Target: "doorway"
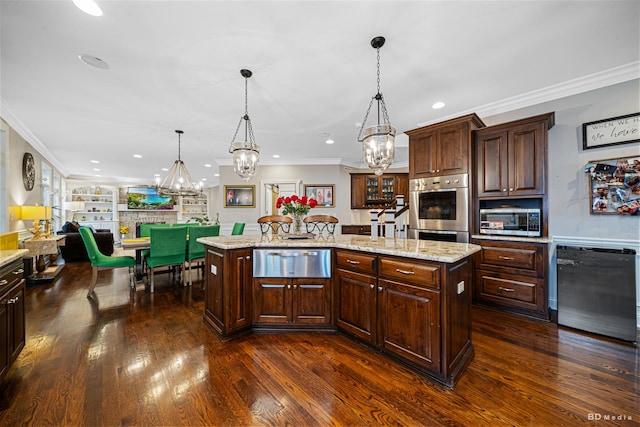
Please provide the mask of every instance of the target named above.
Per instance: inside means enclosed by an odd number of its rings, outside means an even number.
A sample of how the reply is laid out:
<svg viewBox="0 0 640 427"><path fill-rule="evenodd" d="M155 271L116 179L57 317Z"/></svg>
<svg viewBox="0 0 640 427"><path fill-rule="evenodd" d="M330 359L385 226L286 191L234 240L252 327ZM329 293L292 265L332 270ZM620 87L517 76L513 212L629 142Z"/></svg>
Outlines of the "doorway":
<svg viewBox="0 0 640 427"><path fill-rule="evenodd" d="M289 196L295 194L299 194L302 187L302 181L300 180L295 181L287 180L270 180L261 182L263 198L261 205L261 216L278 214L278 210L276 207L277 198Z"/></svg>

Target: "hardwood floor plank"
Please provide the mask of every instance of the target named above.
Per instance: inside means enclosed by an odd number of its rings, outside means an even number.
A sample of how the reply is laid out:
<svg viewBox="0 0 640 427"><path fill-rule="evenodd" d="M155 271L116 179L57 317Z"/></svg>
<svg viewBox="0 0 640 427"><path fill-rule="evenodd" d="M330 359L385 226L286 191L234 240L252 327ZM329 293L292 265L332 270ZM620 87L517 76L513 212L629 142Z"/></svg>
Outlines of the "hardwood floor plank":
<svg viewBox="0 0 640 427"><path fill-rule="evenodd" d="M327 332L253 332L223 343L203 323L204 295L200 282L186 288L175 284L166 273L157 276L156 294L128 291L126 269L101 272L93 299L85 298L91 272L88 263L69 263L55 283L27 288L25 303L27 318L27 344L0 387L0 425L173 425L240 426L271 425L320 426L332 425L367 426L372 424L412 426L510 426L601 425L588 418L594 414L609 417L605 425L640 426L640 397L638 346L478 306L472 308L475 357L453 391L362 344L342 334Z"/></svg>

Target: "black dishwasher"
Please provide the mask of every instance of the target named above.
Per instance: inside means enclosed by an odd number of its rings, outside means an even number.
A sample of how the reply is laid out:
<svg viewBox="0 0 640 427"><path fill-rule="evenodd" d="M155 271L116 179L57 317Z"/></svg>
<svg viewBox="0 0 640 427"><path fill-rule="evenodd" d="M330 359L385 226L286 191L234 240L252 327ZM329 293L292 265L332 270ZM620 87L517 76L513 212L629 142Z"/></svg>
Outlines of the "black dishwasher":
<svg viewBox="0 0 640 427"><path fill-rule="evenodd" d="M557 246L558 312L558 324L628 341L637 341L636 315L635 251L630 249L609 249L563 246Z"/></svg>

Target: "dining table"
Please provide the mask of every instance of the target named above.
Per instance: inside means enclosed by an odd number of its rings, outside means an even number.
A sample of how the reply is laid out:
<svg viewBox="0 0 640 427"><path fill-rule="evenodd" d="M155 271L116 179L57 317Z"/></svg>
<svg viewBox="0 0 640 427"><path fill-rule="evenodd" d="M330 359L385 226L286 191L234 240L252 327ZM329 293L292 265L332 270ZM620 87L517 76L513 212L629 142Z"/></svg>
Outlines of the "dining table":
<svg viewBox="0 0 640 427"><path fill-rule="evenodd" d="M142 270L142 250L150 248L150 237L139 237L137 238L129 238L121 240L121 248L124 250L135 250L136 270L136 280L138 281L142 280L143 275Z"/></svg>

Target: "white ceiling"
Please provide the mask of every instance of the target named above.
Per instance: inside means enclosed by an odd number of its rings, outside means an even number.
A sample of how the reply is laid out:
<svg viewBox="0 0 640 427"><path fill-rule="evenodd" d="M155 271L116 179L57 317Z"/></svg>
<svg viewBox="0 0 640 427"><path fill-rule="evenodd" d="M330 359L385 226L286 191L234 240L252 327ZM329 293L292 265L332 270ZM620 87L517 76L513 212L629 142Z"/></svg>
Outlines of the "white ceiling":
<svg viewBox="0 0 640 427"><path fill-rule="evenodd" d="M77 9L71 1L0 1L1 26L1 116L69 177L117 177L119 182L153 184L153 176L178 158L177 128L183 130L182 157L195 180L207 178L205 185L215 185L218 165L230 164L229 145L244 108L244 80L238 70L248 67L255 75L248 81L249 111L257 143L262 147L261 164L342 164L358 168L362 163L356 124L362 121L370 99L376 92L376 53L369 41L380 34L387 39L381 54L381 87L391 120L400 135L395 164L407 166L406 130L471 111L487 114L638 77L640 53L640 1L239 1L97 1L105 15L93 18ZM109 64L107 71L90 67L77 58L82 53L96 56ZM444 101L447 107L436 111L430 107L435 101ZM100 160L99 172L93 171L93 159ZM326 146L327 133L336 143Z"/></svg>

